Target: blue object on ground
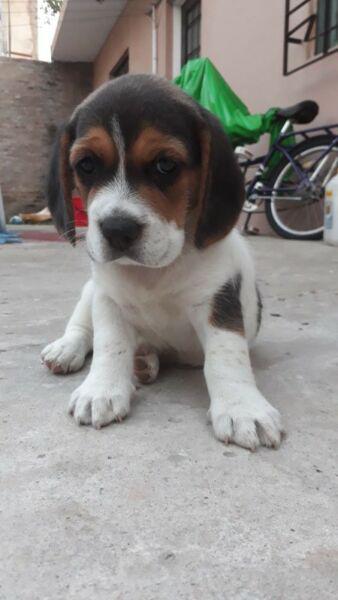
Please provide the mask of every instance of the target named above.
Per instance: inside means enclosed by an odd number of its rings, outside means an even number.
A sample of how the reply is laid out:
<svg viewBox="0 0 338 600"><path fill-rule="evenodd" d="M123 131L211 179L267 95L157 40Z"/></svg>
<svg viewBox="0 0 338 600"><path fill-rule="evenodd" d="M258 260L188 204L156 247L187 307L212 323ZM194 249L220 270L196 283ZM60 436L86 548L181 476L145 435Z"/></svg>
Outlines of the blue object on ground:
<svg viewBox="0 0 338 600"><path fill-rule="evenodd" d="M18 234L14 232L2 231L0 233L0 245L3 245L7 243L22 243L22 240Z"/></svg>

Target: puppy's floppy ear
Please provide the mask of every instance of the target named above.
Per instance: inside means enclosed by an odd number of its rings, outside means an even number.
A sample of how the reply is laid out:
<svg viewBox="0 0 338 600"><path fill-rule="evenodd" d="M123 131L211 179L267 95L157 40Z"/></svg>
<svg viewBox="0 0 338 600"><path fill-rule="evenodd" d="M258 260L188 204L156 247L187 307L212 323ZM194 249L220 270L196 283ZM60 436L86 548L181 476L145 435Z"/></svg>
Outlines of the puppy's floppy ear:
<svg viewBox="0 0 338 600"><path fill-rule="evenodd" d="M200 138L201 152L201 182L199 202L199 213L195 235L195 243L198 248L203 248L226 236L234 226L241 211L245 194L243 177L230 143L220 123L210 112L201 109L204 125L201 130Z"/></svg>
<svg viewBox="0 0 338 600"><path fill-rule="evenodd" d="M69 157L71 145L74 140L73 128L68 125L60 128L53 149L48 176L47 187L48 206L52 215L56 227L59 233L63 235L75 246L75 235L74 216L72 203L73 177L69 161Z"/></svg>

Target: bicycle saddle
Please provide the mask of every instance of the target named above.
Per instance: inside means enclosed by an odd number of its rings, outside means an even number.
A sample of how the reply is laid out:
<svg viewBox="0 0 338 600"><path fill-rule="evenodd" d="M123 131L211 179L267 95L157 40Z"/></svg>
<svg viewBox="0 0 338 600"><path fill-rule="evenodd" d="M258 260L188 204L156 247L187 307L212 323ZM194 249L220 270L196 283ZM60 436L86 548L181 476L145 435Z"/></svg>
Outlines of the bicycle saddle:
<svg viewBox="0 0 338 600"><path fill-rule="evenodd" d="M314 101L310 100L306 100L284 109L277 109L277 117L284 119L289 119L296 123L301 124L305 124L309 123L314 120L317 115L319 111L319 105Z"/></svg>

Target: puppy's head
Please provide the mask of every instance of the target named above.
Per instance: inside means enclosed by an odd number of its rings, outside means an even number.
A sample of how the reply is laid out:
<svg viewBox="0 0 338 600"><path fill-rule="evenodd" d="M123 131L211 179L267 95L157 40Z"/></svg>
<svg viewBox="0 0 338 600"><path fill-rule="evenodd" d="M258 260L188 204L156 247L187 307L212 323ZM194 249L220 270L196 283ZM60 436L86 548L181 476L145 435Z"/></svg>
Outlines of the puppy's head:
<svg viewBox="0 0 338 600"><path fill-rule="evenodd" d="M54 149L48 184L49 206L59 231L74 241L74 230L71 198L72 190L76 186L87 204L89 223L87 237L88 251L94 261L105 262L116 260L123 263L132 262L151 267L161 267L169 264L179 256L187 239L201 249L225 236L233 227L238 217L244 197L242 177L229 143L218 121L183 92L170 83L160 78L144 75L130 75L106 84L89 96L75 111L70 121L60 133Z"/></svg>

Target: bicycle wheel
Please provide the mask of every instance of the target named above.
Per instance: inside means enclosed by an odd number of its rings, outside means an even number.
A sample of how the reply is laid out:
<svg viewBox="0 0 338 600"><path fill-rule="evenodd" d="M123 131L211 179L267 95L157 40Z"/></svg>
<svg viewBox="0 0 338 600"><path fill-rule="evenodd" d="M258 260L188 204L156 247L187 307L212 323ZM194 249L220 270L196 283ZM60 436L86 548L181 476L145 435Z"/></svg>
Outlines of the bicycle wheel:
<svg viewBox="0 0 338 600"><path fill-rule="evenodd" d="M309 240L321 239L323 234L324 212L324 189L327 182L334 173L338 167L338 146L334 146L327 159L311 186L305 186L301 176L290 162L284 157L271 173L266 185L273 190L271 197L265 204L265 209L268 221L272 228L281 236L288 239ZM332 142L332 137L324 135L311 138L297 145L290 153L302 172L310 176L318 165L318 160Z"/></svg>

